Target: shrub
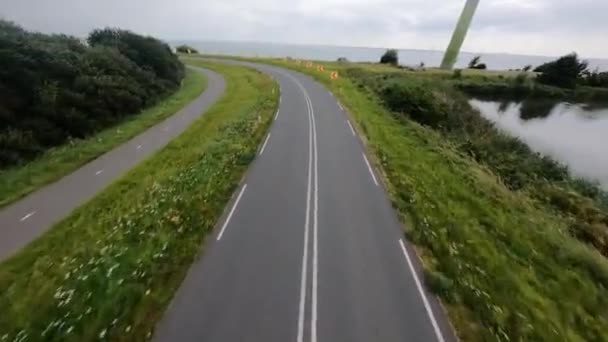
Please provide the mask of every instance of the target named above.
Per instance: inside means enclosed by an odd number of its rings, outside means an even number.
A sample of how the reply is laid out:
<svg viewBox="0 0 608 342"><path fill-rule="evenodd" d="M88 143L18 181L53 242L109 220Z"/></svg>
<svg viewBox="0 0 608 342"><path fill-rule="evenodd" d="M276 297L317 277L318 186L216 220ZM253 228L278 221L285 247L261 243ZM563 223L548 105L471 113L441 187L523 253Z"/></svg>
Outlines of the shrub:
<svg viewBox="0 0 608 342"><path fill-rule="evenodd" d="M579 60L576 52L568 55L561 57L554 61L546 63L536 68L535 71L542 74L538 76L537 80L542 83L559 87L572 89L576 87L577 81L587 70L588 62Z"/></svg>
<svg viewBox="0 0 608 342"><path fill-rule="evenodd" d="M347 63L350 61L345 57L339 57L338 59L337 57L337 62L342 63Z"/></svg>
<svg viewBox="0 0 608 342"><path fill-rule="evenodd" d="M184 75L184 66L172 52L168 45L152 37L144 37L125 30L106 28L107 29L95 30L89 35L87 40L90 46L94 46L101 45L115 48L141 68L145 70L150 70L155 73L157 77L164 81L168 81L167 88L173 87L179 84Z"/></svg>
<svg viewBox="0 0 608 342"><path fill-rule="evenodd" d="M178 86L184 74L183 66L171 52L167 45L153 38L140 36L130 32L110 29L94 31L89 38L90 47L85 45L78 39L63 35L46 35L38 33L30 33L9 22L0 21L0 113L0 169L27 161L48 148L61 144L71 138L81 138L110 125L156 101L163 95Z"/></svg>
<svg viewBox="0 0 608 342"><path fill-rule="evenodd" d="M381 91L381 96L387 107L394 111L407 114L411 118L419 123L433 127L438 127L446 123L446 109L440 102L436 100L435 94L427 87L423 84L414 84L406 82L394 81L387 84Z"/></svg>
<svg viewBox="0 0 608 342"><path fill-rule="evenodd" d="M483 70L487 69L487 68L486 64L482 63L480 63L481 57L482 56L476 56L469 62L468 67L470 69L479 69Z"/></svg>
<svg viewBox="0 0 608 342"><path fill-rule="evenodd" d="M517 85L523 85L526 83L527 77L526 73L519 73L514 79L514 84Z"/></svg>
<svg viewBox="0 0 608 342"><path fill-rule="evenodd" d="M387 49L383 55L381 57L380 62L381 64L385 64L398 65L398 51L394 49Z"/></svg>
<svg viewBox="0 0 608 342"><path fill-rule="evenodd" d="M176 47L176 51L179 53L194 54L198 54L199 52L194 48L190 46L186 45L180 45Z"/></svg>
<svg viewBox="0 0 608 342"><path fill-rule="evenodd" d="M596 69L595 71L587 73L584 78L584 84L589 86L596 87L604 87L608 88L608 72L600 72Z"/></svg>

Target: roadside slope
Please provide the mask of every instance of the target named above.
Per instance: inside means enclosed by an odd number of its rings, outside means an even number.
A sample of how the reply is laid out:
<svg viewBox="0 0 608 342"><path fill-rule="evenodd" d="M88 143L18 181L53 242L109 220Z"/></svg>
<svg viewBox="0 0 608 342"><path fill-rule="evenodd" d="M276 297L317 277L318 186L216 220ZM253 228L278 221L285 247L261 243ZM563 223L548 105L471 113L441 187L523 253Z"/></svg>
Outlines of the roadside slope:
<svg viewBox="0 0 608 342"><path fill-rule="evenodd" d="M115 180L119 176L165 145L172 139L186 129L191 122L195 119L219 97L223 90L223 81L215 74L207 74L210 81L209 88L189 104L171 116L121 145L102 155L59 180L40 189L26 197L0 210L0 256L0 260L8 257L45 231L54 224Z"/></svg>
<svg viewBox="0 0 608 342"><path fill-rule="evenodd" d="M405 234L415 244L424 264L427 285L444 301L460 339L468 341L535 340L544 341L608 341L604 327L608 321L605 308L608 304L608 261L599 253L570 235L567 221L523 192L511 191L487 168L462 154L440 134L401 115L394 115L385 108L377 97L342 74L337 82L330 79L328 70L343 70L351 66L324 62L326 71L322 73L291 62L276 60L260 60L309 74L327 86L340 100L361 133L365 136L367 148L375 157L375 164L380 166L394 206L406 224Z"/></svg>
<svg viewBox="0 0 608 342"><path fill-rule="evenodd" d="M220 100L181 135L156 154L131 171L14 256L0 265L0 307L4 308L0 320L0 336L12 340L25 336L53 341L87 341L91 340L142 341L146 339L200 249L202 240L215 224L263 137L276 107L278 93L271 79L247 68L210 64L203 65L220 73L226 78L226 90ZM209 72L210 87L220 76Z"/></svg>
<svg viewBox="0 0 608 342"><path fill-rule="evenodd" d="M120 123L102 131L88 138L75 140L58 147L50 149L34 160L21 165L0 171L0 208L9 204L35 191L45 185L57 180L93 159L125 142L178 111L199 96L205 90L206 80L204 74L193 70L188 70L181 86L178 90L150 108L144 110L140 113L130 116Z"/></svg>

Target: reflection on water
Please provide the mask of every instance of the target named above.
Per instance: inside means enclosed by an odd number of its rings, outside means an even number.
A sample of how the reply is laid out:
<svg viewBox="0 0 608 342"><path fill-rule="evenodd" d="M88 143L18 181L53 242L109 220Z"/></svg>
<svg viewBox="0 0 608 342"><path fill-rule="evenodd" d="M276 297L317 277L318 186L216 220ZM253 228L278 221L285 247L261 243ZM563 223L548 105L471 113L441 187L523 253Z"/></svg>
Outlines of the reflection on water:
<svg viewBox="0 0 608 342"><path fill-rule="evenodd" d="M480 111L483 116L494 122L498 128L502 129L519 138L536 151L550 156L567 165L574 174L586 178L599 181L604 188L608 189L608 106L593 106L577 104L559 103L543 100L527 100L522 102L500 101L486 101L473 99L469 101L472 106Z"/></svg>

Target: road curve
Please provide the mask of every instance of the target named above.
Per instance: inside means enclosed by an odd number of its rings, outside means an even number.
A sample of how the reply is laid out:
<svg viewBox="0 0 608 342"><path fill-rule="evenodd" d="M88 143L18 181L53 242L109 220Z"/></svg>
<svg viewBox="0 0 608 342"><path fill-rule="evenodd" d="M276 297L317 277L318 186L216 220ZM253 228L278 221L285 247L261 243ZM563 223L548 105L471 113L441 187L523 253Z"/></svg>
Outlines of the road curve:
<svg viewBox="0 0 608 342"><path fill-rule="evenodd" d="M163 147L172 139L184 131L189 125L196 118L215 102L224 91L224 80L219 74L202 68L193 68L207 76L207 87L204 92L188 105L173 115L123 144L104 154L63 178L40 189L12 204L0 209L0 261L10 256L47 230L55 223L65 217L77 207L93 197L97 192L103 189L122 174L153 153Z"/></svg>
<svg viewBox="0 0 608 342"><path fill-rule="evenodd" d="M154 341L192 341L329 342L456 341L443 313L434 297L426 293L421 283L420 266L404 240L402 230L386 194L366 156L362 145L341 107L327 89L309 77L296 72L272 66L242 62L229 62L252 66L270 75L278 81L281 91L280 105L271 129L260 150L212 237L208 240L202 257L193 265L155 331Z"/></svg>

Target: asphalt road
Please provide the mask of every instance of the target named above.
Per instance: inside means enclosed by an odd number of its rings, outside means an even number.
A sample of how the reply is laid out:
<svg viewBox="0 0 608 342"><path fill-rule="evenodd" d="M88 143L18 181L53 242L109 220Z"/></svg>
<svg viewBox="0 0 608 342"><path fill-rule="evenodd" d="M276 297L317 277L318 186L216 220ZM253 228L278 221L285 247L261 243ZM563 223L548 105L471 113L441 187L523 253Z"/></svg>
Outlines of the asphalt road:
<svg viewBox="0 0 608 342"><path fill-rule="evenodd" d="M204 69L196 68L199 72L206 73L208 86L202 94L181 110L163 121L118 147L106 153L56 182L44 187L7 207L0 209L0 260L7 258L44 232L55 223L68 215L71 211L91 198L125 172L150 155L164 146L172 139L186 129L188 125L217 100L224 90L224 80L219 74Z"/></svg>
<svg viewBox="0 0 608 342"><path fill-rule="evenodd" d="M281 103L276 119L260 151L211 238L206 243L202 257L193 265L155 332L154 341L192 341L327 342L456 341L435 298L422 289L418 261L403 238L401 227L378 177L368 162L361 143L336 99L321 85L305 75L275 67L246 63L276 78L281 86Z"/></svg>

